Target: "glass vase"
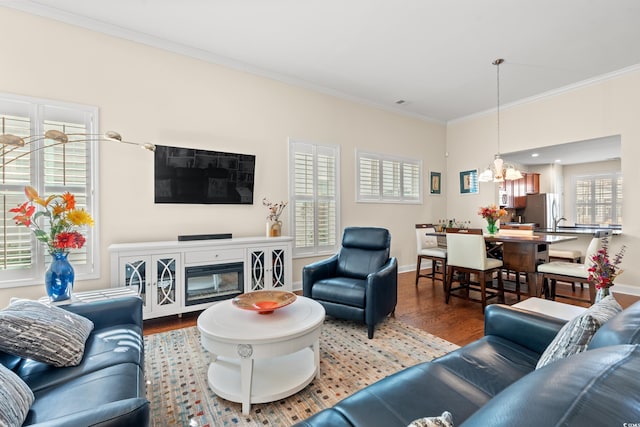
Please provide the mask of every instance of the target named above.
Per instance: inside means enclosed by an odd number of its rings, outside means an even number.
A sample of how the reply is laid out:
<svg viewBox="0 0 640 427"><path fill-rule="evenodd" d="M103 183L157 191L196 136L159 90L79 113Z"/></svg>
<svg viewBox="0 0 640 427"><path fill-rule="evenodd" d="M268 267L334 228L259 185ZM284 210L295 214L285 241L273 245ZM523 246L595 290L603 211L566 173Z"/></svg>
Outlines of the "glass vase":
<svg viewBox="0 0 640 427"><path fill-rule="evenodd" d="M498 228L495 220L487 219L487 230L489 234L495 234L498 232Z"/></svg>
<svg viewBox="0 0 640 427"><path fill-rule="evenodd" d="M609 287L602 287L596 290L595 303L599 302L607 296L611 294L610 293Z"/></svg>
<svg viewBox="0 0 640 427"><path fill-rule="evenodd" d="M68 253L60 252L52 253L53 260L45 274L45 286L47 294L52 302L67 300L71 298L75 275L74 269L68 260Z"/></svg>
<svg viewBox="0 0 640 427"><path fill-rule="evenodd" d="M281 236L282 226L282 222L278 220L276 221L269 221L271 220L267 221L267 231L266 236L269 237L277 237Z"/></svg>

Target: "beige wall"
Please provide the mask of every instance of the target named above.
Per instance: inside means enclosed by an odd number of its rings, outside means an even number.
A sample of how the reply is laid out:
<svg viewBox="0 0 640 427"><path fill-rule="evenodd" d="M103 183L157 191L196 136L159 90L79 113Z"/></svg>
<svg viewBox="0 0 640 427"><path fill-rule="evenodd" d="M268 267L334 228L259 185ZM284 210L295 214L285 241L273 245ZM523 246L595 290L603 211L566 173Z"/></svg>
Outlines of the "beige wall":
<svg viewBox="0 0 640 427"><path fill-rule="evenodd" d="M126 139L168 145L256 154L257 158L254 206L154 205L153 200L153 154L128 146L103 144L100 149L100 211L96 218L100 236L101 276L99 280L76 283L76 291L110 286L108 247L111 243L176 239L179 234L215 233L230 232L235 236L263 235L267 211L259 201L264 197L280 201L288 198L287 150L289 137L324 144L339 145L341 149L341 225L372 225L388 227L392 233L392 253L403 267L412 268L415 262L415 243L414 224L444 216L445 198L426 195L423 205L377 205L355 203L354 156L356 148L422 159L426 177L429 169L444 172L445 126L400 115L242 72L0 7L0 26L4 39L10 36L12 43L5 43L0 70L0 92L5 92L99 106L101 130L118 130ZM0 290L0 307L12 296L35 297L43 295L42 285ZM297 259L294 264L294 281L300 281L302 267L310 259ZM62 52L72 52L67 60Z"/></svg>
<svg viewBox="0 0 640 427"><path fill-rule="evenodd" d="M613 135L621 134L622 152L621 168L624 178L624 214L623 235L612 239L612 250L625 243L628 247L623 263L624 272L617 281L619 290L630 288L634 292L640 290L640 217L636 214L640 209L640 195L634 183L639 181L640 169L634 165L640 156L640 121L637 116L640 111L640 71L635 71L592 85L535 101L501 109L501 152L508 152ZM449 123L447 127L447 149L450 155L447 162L448 178L452 183L459 171L474 168L484 168L491 160L497 148L495 114L488 114ZM470 219L474 225L483 226L481 218L475 214L478 207L495 201L495 183L481 183L479 195L460 195L454 185L447 188L447 215L463 219ZM574 245L585 246L584 238Z"/></svg>

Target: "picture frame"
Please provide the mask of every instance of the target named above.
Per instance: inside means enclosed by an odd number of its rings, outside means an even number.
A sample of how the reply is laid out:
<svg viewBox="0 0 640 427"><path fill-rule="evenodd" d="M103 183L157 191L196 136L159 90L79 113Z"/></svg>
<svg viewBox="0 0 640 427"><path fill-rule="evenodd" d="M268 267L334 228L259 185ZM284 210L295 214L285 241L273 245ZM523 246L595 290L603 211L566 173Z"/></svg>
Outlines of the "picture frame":
<svg viewBox="0 0 640 427"><path fill-rule="evenodd" d="M476 194L479 192L478 177L478 173L477 169L463 171L459 172L460 180L459 186L461 194Z"/></svg>
<svg viewBox="0 0 640 427"><path fill-rule="evenodd" d="M430 194L435 195L440 195L441 193L441 172L430 171Z"/></svg>

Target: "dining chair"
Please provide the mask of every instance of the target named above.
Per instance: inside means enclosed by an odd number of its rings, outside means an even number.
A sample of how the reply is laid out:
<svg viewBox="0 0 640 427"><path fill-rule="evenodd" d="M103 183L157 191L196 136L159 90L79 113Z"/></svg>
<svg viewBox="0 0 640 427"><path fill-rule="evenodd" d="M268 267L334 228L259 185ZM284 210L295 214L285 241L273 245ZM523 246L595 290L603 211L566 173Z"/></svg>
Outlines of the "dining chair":
<svg viewBox="0 0 640 427"><path fill-rule="evenodd" d="M499 302L504 302L504 290L501 272L503 264L502 260L487 257L484 237L481 229L470 229L448 228L446 232L448 262L445 286L445 301L448 305L451 296L481 302L483 311L489 298L497 298ZM458 287L453 288L454 273L462 273L466 278L461 280ZM487 283L492 284L494 273L497 273L497 290L487 287ZM469 290L480 291L480 299L472 299ZM479 283L472 283L469 278L471 274L477 275ZM465 293L453 293L461 290Z"/></svg>
<svg viewBox="0 0 640 427"><path fill-rule="evenodd" d="M538 273L542 280L543 285L542 289L546 297L554 301L557 296L569 299L573 299L583 301L589 301L592 305L595 301L596 290L594 284L589 282L588 278L589 274L588 269L591 265L591 257L602 247L601 238L599 237L593 237L586 251L585 258L583 263L579 263L563 261L553 261L546 263L540 264L537 268ZM556 281L568 282L572 284L573 291L575 288L575 283L587 284L589 289L589 300L582 298L566 295L556 295Z"/></svg>
<svg viewBox="0 0 640 427"><path fill-rule="evenodd" d="M439 246L437 236L431 236L426 234L431 233L435 233L435 227L431 224L416 224L417 260L415 284L417 286L420 277L431 278L432 282L439 279L444 284L447 264L447 249ZM423 260L431 260L431 273L421 274L422 264ZM435 274L440 271L440 277L438 278ZM442 270L438 270L439 266Z"/></svg>

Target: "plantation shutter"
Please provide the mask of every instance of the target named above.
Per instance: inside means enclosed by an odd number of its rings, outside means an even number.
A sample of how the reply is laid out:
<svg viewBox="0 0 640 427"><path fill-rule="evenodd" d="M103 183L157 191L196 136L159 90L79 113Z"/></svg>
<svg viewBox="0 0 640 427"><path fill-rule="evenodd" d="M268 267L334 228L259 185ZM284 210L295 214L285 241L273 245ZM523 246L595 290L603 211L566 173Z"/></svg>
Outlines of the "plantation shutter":
<svg viewBox="0 0 640 427"><path fill-rule="evenodd" d="M338 147L329 147L300 142L290 141L290 175L292 179L290 185L290 198L293 204L292 228L294 235L294 255L311 255L335 251L337 246L338 218Z"/></svg>
<svg viewBox="0 0 640 427"><path fill-rule="evenodd" d="M422 173L421 161L417 160L405 159L380 154L357 151L356 155L357 163L357 202L369 202L373 201L386 202L421 203Z"/></svg>
<svg viewBox="0 0 640 427"><path fill-rule="evenodd" d="M45 246L36 241L32 231L21 225L16 225L9 210L25 202L24 186L31 185L42 195L61 194L67 191L73 193L76 199L76 206L86 209L90 214L95 215L95 198L92 190L94 182L94 142L75 142L54 146L55 141L40 139L14 151L4 146L0 152L0 161L2 165L0 172L1 210L2 230L0 234L0 287L42 283L44 273L51 259ZM22 97L4 97L0 94L0 133L17 135L26 139L30 135L42 135L49 130L59 130L68 135L70 140L86 138L77 134L96 134L94 121L98 110L93 107L62 105L51 101ZM88 228L81 231L87 239L87 243L83 248L70 251L69 258L76 272L76 278L93 277L97 274L94 257L96 241L95 230Z"/></svg>
<svg viewBox="0 0 640 427"><path fill-rule="evenodd" d="M580 224L622 224L622 186L623 180L621 174L616 173L604 175L576 177L574 186L576 201L575 205L576 213L576 222Z"/></svg>

